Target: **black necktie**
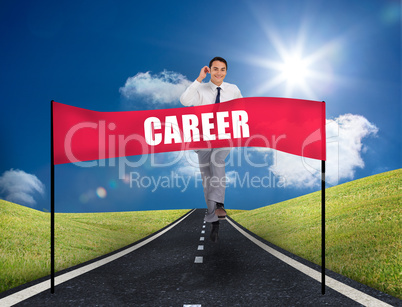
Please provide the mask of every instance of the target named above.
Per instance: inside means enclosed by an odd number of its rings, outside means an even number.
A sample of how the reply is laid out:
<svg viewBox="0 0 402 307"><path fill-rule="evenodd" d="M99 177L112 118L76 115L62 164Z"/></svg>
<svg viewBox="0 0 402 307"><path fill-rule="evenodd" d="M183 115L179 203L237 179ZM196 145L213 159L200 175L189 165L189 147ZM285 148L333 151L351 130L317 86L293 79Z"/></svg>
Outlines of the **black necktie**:
<svg viewBox="0 0 402 307"><path fill-rule="evenodd" d="M215 103L220 103L220 92L221 88L219 87L217 87L217 91L218 91L216 98Z"/></svg>

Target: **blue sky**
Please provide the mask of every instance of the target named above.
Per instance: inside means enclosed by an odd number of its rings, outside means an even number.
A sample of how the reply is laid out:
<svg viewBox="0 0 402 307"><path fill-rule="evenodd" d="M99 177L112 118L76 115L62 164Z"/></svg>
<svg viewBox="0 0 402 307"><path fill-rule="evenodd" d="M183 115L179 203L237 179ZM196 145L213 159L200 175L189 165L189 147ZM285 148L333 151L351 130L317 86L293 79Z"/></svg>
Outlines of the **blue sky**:
<svg viewBox="0 0 402 307"><path fill-rule="evenodd" d="M237 84L244 97L286 97L326 101L327 115L328 159L327 163L328 187L345 182L401 167L401 40L400 1L334 1L221 1L218 6L214 2L172 1L15 1L0 2L1 42L0 57L1 65L0 80L1 122L0 197L39 210L50 210L50 100L98 111L122 111L181 107L177 94L197 77L200 70L213 56L223 56L228 62L228 73L225 81ZM131 157L114 161L116 165L85 168L72 164L56 166L56 212L122 211L205 207L197 168L186 160L195 158L190 151L186 157L177 157L177 153L160 154L147 158L137 167L128 167L142 157ZM257 149L233 149L227 167L229 182L225 203L226 208L253 209L319 190L319 167L316 161L256 148ZM126 166L124 171L130 180L119 180L119 165Z"/></svg>

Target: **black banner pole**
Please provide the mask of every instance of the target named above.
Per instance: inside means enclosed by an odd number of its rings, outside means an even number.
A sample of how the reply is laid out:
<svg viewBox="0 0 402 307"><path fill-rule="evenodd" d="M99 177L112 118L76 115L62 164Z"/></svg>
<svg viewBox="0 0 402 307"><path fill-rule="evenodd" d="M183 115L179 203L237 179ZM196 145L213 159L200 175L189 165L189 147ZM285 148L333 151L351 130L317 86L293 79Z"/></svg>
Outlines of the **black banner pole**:
<svg viewBox="0 0 402 307"><path fill-rule="evenodd" d="M321 207L322 229L321 234L322 232L322 240L321 245L322 253L321 257L322 267L322 275L321 279L322 289L322 294L325 294L325 162L323 159L321 162Z"/></svg>
<svg viewBox="0 0 402 307"><path fill-rule="evenodd" d="M55 191L54 172L54 154L53 131L53 103L54 101L52 99L51 104L51 293L54 293L55 263L55 224L54 226L55 218L55 196L54 189Z"/></svg>

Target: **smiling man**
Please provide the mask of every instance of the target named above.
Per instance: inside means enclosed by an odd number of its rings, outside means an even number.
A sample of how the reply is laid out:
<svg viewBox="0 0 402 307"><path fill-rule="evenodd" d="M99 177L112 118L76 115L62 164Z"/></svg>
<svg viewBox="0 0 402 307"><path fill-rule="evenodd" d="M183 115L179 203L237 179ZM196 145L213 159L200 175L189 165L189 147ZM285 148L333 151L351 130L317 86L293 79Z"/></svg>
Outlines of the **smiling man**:
<svg viewBox="0 0 402 307"><path fill-rule="evenodd" d="M207 149L195 150L198 155L199 165L203 182L204 195L208 210L204 218L206 222L212 223L211 233L210 237L212 241L218 242L219 219L225 219L226 213L224 208L225 186L225 160L231 150L228 148ZM226 60L220 57L215 57L210 61L209 66L204 66L201 70L197 78L186 90L180 97L181 103L185 106L195 106L219 103L242 97L241 93L236 85L224 82L227 72L227 64ZM208 83L201 83L206 77L208 73L212 76Z"/></svg>

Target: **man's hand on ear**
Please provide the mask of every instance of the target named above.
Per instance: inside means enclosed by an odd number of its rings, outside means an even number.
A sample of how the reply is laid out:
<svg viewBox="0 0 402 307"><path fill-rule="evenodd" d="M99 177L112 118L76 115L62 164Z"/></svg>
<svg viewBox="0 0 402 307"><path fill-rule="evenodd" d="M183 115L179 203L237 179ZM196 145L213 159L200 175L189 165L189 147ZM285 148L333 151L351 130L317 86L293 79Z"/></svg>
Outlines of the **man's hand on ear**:
<svg viewBox="0 0 402 307"><path fill-rule="evenodd" d="M206 77L207 73L210 73L210 70L208 66L204 66L201 70L199 76L197 77L197 81L201 83L204 78Z"/></svg>

